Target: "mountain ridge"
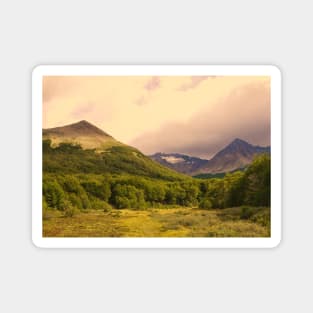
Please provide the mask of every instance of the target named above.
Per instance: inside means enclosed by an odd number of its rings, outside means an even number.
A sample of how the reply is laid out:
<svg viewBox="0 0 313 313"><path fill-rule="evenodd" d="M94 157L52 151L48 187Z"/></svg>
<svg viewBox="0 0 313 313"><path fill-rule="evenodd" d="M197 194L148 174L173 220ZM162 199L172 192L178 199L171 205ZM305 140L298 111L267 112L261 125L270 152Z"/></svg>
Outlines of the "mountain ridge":
<svg viewBox="0 0 313 313"><path fill-rule="evenodd" d="M250 164L256 155L264 153L270 153L270 147L263 147L251 144L239 138L236 138L219 151L210 159L203 159L182 154L176 153L157 153L150 156L154 160L168 167L189 175L212 174L231 172L235 170L243 168ZM177 158L181 158L181 161L174 163L168 162L172 156ZM191 166L190 160L195 161Z"/></svg>
<svg viewBox="0 0 313 313"><path fill-rule="evenodd" d="M115 153L124 162L130 162L138 163L138 157L135 161L134 156L140 156L145 165L141 164L145 169L149 163L146 159L155 162L149 165L155 168L156 164L162 167L161 171L167 169L176 173L192 176L203 174L214 174L230 172L238 169L242 169L251 163L254 157L259 154L266 153L270 153L270 147L264 147L253 145L239 138L236 138L218 152L210 159L205 159L178 153L165 153L159 152L149 156L146 156L135 148L121 143L98 127L85 120L82 120L78 122L58 127L42 129L43 141L48 141L52 148L56 148L63 144L79 145L84 150L94 150L98 153L108 152ZM124 150L125 156L121 155ZM125 157L128 156L129 160Z"/></svg>
<svg viewBox="0 0 313 313"><path fill-rule="evenodd" d="M73 174L77 173L108 174L126 174L165 180L179 180L188 178L189 177L162 165L152 160L137 149L122 143L116 140L111 136L87 121L80 121L80 122L55 128L43 129L43 169L45 173L62 173Z"/></svg>

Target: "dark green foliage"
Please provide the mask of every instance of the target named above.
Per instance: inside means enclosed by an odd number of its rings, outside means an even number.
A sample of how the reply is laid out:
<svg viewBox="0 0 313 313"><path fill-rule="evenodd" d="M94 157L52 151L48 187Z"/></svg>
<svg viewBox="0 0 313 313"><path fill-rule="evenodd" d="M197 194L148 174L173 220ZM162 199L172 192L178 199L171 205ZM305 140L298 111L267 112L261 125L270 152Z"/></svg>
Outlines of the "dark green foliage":
<svg viewBox="0 0 313 313"><path fill-rule="evenodd" d="M237 171L239 172L235 172L232 174L227 174L224 179L224 195L225 207L231 207L238 206L242 204L244 198L245 188L245 177L244 172Z"/></svg>
<svg viewBox="0 0 313 313"><path fill-rule="evenodd" d="M86 191L95 197L107 202L111 196L111 189L109 183L106 181L99 182L94 180L88 180L82 182L82 185Z"/></svg>
<svg viewBox="0 0 313 313"><path fill-rule="evenodd" d="M199 174L192 177L202 179L217 178L224 178L226 174L227 173L218 173L214 174L208 173L202 173L204 174Z"/></svg>
<svg viewBox="0 0 313 313"><path fill-rule="evenodd" d="M63 210L68 217L74 207L73 215L79 210L85 210L94 209L108 212L113 207L120 209L126 208L139 209L175 206L190 207L199 207L203 209L221 209L229 207L248 206L270 206L270 156L262 155L256 158L246 170L226 174L224 178L196 179L171 172L147 158L135 149L127 147L114 147L102 153L97 153L92 150L83 150L78 146L63 144L56 148L52 148L49 141L43 141L44 156L43 181L43 211L45 212L51 209ZM253 215L259 222L264 224L269 223L269 218L264 215ZM248 212L242 212L242 218L250 218Z"/></svg>
<svg viewBox="0 0 313 313"><path fill-rule="evenodd" d="M200 192L203 197L208 197L211 199L213 208L219 208L234 207L243 205L260 206L270 206L270 158L268 154L257 156L249 167L244 171L234 171L236 172L226 174L223 179L213 178L215 179L200 180Z"/></svg>
<svg viewBox="0 0 313 313"><path fill-rule="evenodd" d="M181 184L181 187L185 192L184 198L182 199L181 204L184 206L197 206L198 204L198 197L200 192L198 184L195 183L191 181L189 182L185 182Z"/></svg>
<svg viewBox="0 0 313 313"><path fill-rule="evenodd" d="M177 204L182 205L186 195L186 192L182 187L180 183L171 183L173 184L168 184L165 198L166 202L166 203L173 204Z"/></svg>
<svg viewBox="0 0 313 313"><path fill-rule="evenodd" d="M66 217L72 217L78 213L79 213L79 210L74 206L73 206L71 202L67 200L65 200L64 203L64 213Z"/></svg>
<svg viewBox="0 0 313 313"><path fill-rule="evenodd" d="M199 204L199 208L204 209L211 209L212 207L212 203L210 199L208 198L205 198L201 199L201 200Z"/></svg>
<svg viewBox="0 0 313 313"><path fill-rule="evenodd" d="M268 210L264 210L266 211L262 211L258 212L252 216L251 221L252 221L262 226L266 227L270 227L270 222L271 218L270 211Z"/></svg>
<svg viewBox="0 0 313 313"><path fill-rule="evenodd" d="M72 205L80 210L84 209L81 198L80 198L78 194L73 193L69 193L68 195L68 199Z"/></svg>
<svg viewBox="0 0 313 313"><path fill-rule="evenodd" d="M113 201L116 207L116 208L121 209L126 208L141 209L145 208L146 204L145 203L144 194L143 190L137 189L136 187L129 185L124 185L118 184L114 187L113 192Z"/></svg>
<svg viewBox="0 0 313 313"><path fill-rule="evenodd" d="M270 225L270 210L267 208L253 207L249 207L245 206L241 208L240 215L240 219L245 220L249 220L264 227L269 227Z"/></svg>
<svg viewBox="0 0 313 313"><path fill-rule="evenodd" d="M72 193L78 193L82 191L83 190L77 178L72 176L67 176L65 180L62 181L62 184L64 191Z"/></svg>
<svg viewBox="0 0 313 313"><path fill-rule="evenodd" d="M107 202L103 202L102 207L103 211L106 212L110 212L112 210L112 206L108 203Z"/></svg>
<svg viewBox="0 0 313 313"><path fill-rule="evenodd" d="M65 195L63 190L56 180L52 180L46 181L44 179L43 184L43 194L45 198L47 204L50 208L62 210L64 209L64 205Z"/></svg>
<svg viewBox="0 0 313 313"><path fill-rule="evenodd" d="M227 174L236 172L241 171L242 171L245 169L243 168L239 169L237 169L233 171L231 171L228 173L223 172L219 173L213 173L215 174L210 173L206 173L200 174L193 176L195 178L205 179L212 178L224 178Z"/></svg>
<svg viewBox="0 0 313 313"><path fill-rule="evenodd" d="M241 210L240 219L250 219L254 213L254 212L253 208L247 207L242 207Z"/></svg>
<svg viewBox="0 0 313 313"><path fill-rule="evenodd" d="M246 189L245 198L245 203L250 205L257 206L257 205L264 206L270 206L270 194L271 188L270 184L271 180L271 170L270 157L265 154L255 159L251 165L248 168L245 174L245 181L246 179L245 185Z"/></svg>
<svg viewBox="0 0 313 313"><path fill-rule="evenodd" d="M49 218L48 205L45 199L45 197L43 197L42 200L42 216L44 220Z"/></svg>

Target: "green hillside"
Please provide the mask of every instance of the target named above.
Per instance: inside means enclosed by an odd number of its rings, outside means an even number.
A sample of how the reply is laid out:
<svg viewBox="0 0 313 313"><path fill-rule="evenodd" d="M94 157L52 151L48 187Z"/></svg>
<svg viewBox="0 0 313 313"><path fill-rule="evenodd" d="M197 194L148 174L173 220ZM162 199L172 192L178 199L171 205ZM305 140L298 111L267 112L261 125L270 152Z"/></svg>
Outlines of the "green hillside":
<svg viewBox="0 0 313 313"><path fill-rule="evenodd" d="M158 179L169 180L169 181L186 179L188 177L162 166L144 155L136 149L125 145L118 145L112 146L101 152L94 149L90 150L82 149L80 145L75 145L68 143L61 143L56 147L51 147L51 141L48 139L43 141L43 169L44 173L56 173L69 174L80 173L103 174L129 174Z"/></svg>

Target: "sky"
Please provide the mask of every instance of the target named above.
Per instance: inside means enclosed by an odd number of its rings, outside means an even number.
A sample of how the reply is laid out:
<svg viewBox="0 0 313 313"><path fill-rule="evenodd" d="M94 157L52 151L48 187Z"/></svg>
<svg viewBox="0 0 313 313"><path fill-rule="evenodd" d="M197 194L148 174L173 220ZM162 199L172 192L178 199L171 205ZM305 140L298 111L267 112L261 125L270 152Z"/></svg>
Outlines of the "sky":
<svg viewBox="0 0 313 313"><path fill-rule="evenodd" d="M70 124L82 120L86 120L102 129L119 141L134 146L146 154L152 154L157 152L172 153L181 153L208 159L237 137L253 144L264 146L270 145L270 77L246 76L164 76L160 77L130 76L45 76L43 80L43 128L50 128Z"/></svg>

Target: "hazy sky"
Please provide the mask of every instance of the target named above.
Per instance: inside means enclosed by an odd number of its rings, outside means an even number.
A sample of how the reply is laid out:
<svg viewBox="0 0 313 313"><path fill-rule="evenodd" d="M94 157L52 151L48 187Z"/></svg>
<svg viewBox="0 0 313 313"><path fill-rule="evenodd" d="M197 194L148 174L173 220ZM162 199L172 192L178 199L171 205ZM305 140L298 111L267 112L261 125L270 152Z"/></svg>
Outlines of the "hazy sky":
<svg viewBox="0 0 313 313"><path fill-rule="evenodd" d="M258 145L270 145L270 77L224 76L219 77L213 76L178 77L172 76L160 77L130 76L109 77L65 76L61 77L52 76L43 78L43 127L47 128L65 125L82 120L86 120L96 125L120 141L134 146L147 154L158 152L177 152L205 158L209 158L220 149L237 137Z"/></svg>

